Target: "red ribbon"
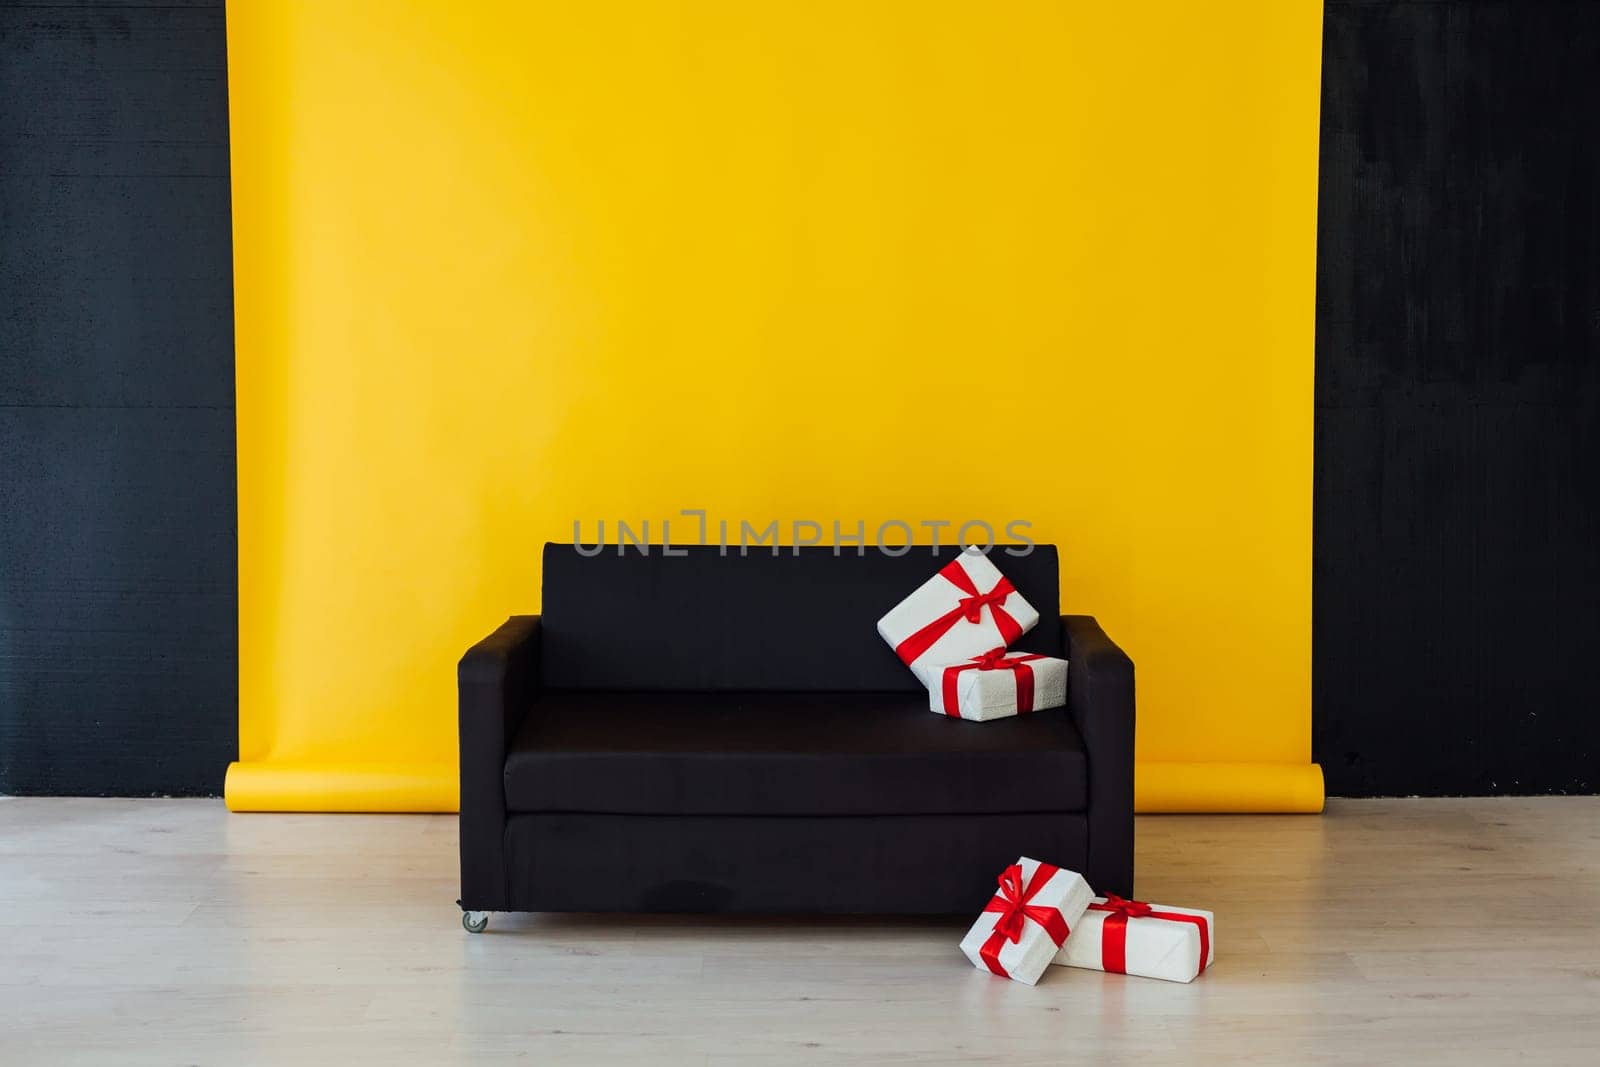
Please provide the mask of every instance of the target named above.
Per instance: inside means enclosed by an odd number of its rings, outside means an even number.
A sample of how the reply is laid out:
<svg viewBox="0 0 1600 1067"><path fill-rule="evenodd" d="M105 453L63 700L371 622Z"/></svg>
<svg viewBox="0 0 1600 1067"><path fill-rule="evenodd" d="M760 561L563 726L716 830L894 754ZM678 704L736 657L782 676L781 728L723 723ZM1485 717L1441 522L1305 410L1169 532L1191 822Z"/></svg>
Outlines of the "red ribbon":
<svg viewBox="0 0 1600 1067"><path fill-rule="evenodd" d="M897 645L894 651L908 666L925 653L931 646L960 621L978 623L985 608L989 609L1005 644L1010 644L1023 634L1022 627L1001 607L1008 596L1016 591L1009 579L1002 577L990 591L981 594L958 558L945 565L938 573L957 587L964 594L955 608L919 629Z"/></svg>
<svg viewBox="0 0 1600 1067"><path fill-rule="evenodd" d="M1019 943L1027 920L1032 920L1044 929L1058 949L1070 934L1067 922L1058 907L1030 904L1031 900L1060 868L1041 862L1025 889L1022 883L1022 869L1020 864L1009 865L998 878L999 890L986 906L984 912L998 912L1002 916L996 921L994 929L980 949L980 957L992 973L1002 977L1011 977L998 960L1004 942Z"/></svg>
<svg viewBox="0 0 1600 1067"><path fill-rule="evenodd" d="M1027 662L1047 658L1040 654L1023 654L1007 658L1006 648L1000 647L984 653L970 661L945 667L942 678L942 696L945 714L960 717L958 685L959 674L968 670L1011 670L1015 677L1018 713L1027 713L1033 711L1034 689L1034 674Z"/></svg>
<svg viewBox="0 0 1600 1067"><path fill-rule="evenodd" d="M1205 970L1209 956L1209 924L1204 916L1156 910L1148 903L1108 894L1105 903L1090 903L1089 909L1108 913L1102 927L1102 970L1111 973L1126 974L1126 949L1127 927L1129 918L1149 918L1191 923L1198 928L1200 941L1200 962L1197 974Z"/></svg>

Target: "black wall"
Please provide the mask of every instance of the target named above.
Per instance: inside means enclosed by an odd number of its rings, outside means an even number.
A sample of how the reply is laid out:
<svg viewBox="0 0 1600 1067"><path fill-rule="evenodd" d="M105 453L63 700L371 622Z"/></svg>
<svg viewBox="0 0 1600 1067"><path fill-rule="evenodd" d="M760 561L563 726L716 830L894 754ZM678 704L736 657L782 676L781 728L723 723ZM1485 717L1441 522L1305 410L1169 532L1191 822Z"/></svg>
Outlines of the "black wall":
<svg viewBox="0 0 1600 1067"><path fill-rule="evenodd" d="M1584 2L1329 2L1325 5L1316 352L1314 745L1332 795L1595 792L1600 779L1600 386L1600 5Z"/></svg>
<svg viewBox="0 0 1600 1067"><path fill-rule="evenodd" d="M226 763L237 755L236 544L230 222L224 19L221 3L0 3L0 793L218 793Z"/></svg>

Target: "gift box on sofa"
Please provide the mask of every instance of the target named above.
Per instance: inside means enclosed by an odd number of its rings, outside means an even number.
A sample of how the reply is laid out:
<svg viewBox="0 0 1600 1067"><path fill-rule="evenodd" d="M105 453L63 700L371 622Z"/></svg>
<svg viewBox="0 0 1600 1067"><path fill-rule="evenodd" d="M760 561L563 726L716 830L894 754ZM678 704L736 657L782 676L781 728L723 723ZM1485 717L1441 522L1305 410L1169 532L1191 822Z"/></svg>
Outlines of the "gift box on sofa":
<svg viewBox="0 0 1600 1067"><path fill-rule="evenodd" d="M1039 615L983 552L970 549L962 552L882 617L876 626L880 634L894 649L897 656L930 688L936 684L941 667L977 656L995 647L1007 647L1038 624Z"/></svg>
<svg viewBox="0 0 1600 1067"><path fill-rule="evenodd" d="M938 671L935 684L929 688L930 710L954 717L983 721L1062 706L1066 701L1068 662L1063 659L1028 653L1009 653L1003 648L996 648L971 659L945 666Z"/></svg>

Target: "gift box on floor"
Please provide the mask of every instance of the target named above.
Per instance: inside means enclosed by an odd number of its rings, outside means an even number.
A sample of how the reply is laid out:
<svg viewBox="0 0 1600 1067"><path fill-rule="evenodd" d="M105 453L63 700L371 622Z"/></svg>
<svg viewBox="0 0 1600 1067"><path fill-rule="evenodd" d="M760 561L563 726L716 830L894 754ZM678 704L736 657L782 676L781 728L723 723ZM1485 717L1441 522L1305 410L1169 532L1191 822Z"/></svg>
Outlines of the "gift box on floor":
<svg viewBox="0 0 1600 1067"><path fill-rule="evenodd" d="M1062 706L1066 701L1067 660L1042 655L1021 653L1008 654L1004 648L997 648L965 661L945 666L939 670L936 684L930 687L930 710L970 720L983 721Z"/></svg>
<svg viewBox="0 0 1600 1067"><path fill-rule="evenodd" d="M981 551L965 550L879 620L877 630L926 686L934 686L941 666L965 660L998 646L1008 646L1038 624L1039 614Z"/></svg>
<svg viewBox="0 0 1600 1067"><path fill-rule="evenodd" d="M1033 986L1050 964L1091 901L1093 892L1080 874L1023 857L1000 874L999 889L961 942L962 950L977 968Z"/></svg>
<svg viewBox="0 0 1600 1067"><path fill-rule="evenodd" d="M1215 940L1214 915L1208 911L1157 905L1112 896L1093 900L1054 959L1054 964L1189 983L1214 960Z"/></svg>

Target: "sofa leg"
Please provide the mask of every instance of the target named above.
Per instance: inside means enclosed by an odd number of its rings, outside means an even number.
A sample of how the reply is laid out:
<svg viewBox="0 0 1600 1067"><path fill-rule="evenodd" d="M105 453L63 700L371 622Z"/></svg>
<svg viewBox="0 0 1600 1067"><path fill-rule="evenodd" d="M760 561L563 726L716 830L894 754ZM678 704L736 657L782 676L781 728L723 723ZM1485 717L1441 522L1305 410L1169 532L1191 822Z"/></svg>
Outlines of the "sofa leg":
<svg viewBox="0 0 1600 1067"><path fill-rule="evenodd" d="M465 930L472 933L481 933L486 929L489 919L489 913L484 911L473 911L469 910L462 913L462 924Z"/></svg>

